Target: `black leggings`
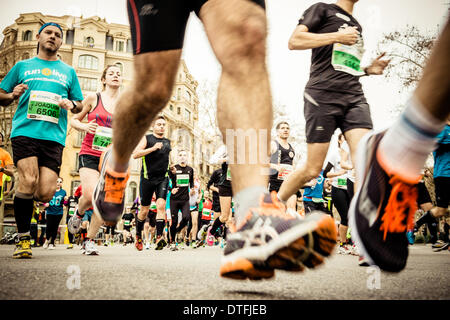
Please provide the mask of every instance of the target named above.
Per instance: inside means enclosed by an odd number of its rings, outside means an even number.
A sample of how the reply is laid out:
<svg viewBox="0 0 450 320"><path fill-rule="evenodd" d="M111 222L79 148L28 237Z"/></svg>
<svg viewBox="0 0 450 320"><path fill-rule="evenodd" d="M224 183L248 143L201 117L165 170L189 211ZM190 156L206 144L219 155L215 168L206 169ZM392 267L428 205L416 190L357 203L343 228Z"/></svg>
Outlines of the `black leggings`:
<svg viewBox="0 0 450 320"><path fill-rule="evenodd" d="M57 235L58 229L59 224L63 216L64 215L55 215L47 214L46 217L47 222L46 231L46 237L49 242L49 243L54 244Z"/></svg>
<svg viewBox="0 0 450 320"><path fill-rule="evenodd" d="M176 239L176 234L180 231L187 225L191 218L189 201L175 201L171 199L170 203L170 207L172 220L172 225L170 228L171 240L173 243ZM178 211L181 210L182 214L182 220L181 220L179 228L177 228L178 220Z"/></svg>
<svg viewBox="0 0 450 320"><path fill-rule="evenodd" d="M331 196L332 194L332 199L333 203L337 210L340 216L341 220L340 224L344 226L348 226L348 213L350 202L350 198L348 193L346 189L337 188L333 186Z"/></svg>

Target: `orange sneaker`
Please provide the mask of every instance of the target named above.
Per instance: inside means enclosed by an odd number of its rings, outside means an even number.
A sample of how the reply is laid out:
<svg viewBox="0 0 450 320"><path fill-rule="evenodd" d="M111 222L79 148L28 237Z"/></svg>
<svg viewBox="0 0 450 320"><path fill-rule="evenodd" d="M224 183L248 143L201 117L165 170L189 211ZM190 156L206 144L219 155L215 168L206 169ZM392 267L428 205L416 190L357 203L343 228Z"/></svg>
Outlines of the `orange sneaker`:
<svg viewBox="0 0 450 320"><path fill-rule="evenodd" d="M92 200L94 211L102 217L105 222L117 222L122 216L124 209L124 198L127 181L129 177L129 172L123 173L116 172L108 167L108 161L112 153L112 147L102 154L99 165L100 173L99 180L93 194L93 198Z"/></svg>
<svg viewBox="0 0 450 320"><path fill-rule="evenodd" d="M256 280L273 277L275 269L291 271L302 271L305 267L313 268L323 263L325 257L330 255L336 244L337 234L334 221L329 215L315 212L305 218L297 218L285 213L285 206L276 199L276 193L272 191L272 194L263 196L259 208L251 208L245 220L231 233L227 237L227 244L225 248L220 271L221 276L234 279L247 279Z"/></svg>

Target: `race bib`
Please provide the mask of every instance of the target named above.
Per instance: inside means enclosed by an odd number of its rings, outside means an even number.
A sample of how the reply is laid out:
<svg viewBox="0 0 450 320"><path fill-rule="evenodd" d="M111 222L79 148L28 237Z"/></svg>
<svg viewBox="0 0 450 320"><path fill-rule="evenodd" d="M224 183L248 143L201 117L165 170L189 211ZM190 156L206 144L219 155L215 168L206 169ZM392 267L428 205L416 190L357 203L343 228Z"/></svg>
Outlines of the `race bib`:
<svg viewBox="0 0 450 320"><path fill-rule="evenodd" d="M106 127L98 126L96 130L95 135L93 139L92 148L93 150L102 151L106 150L106 149L112 142L112 128Z"/></svg>
<svg viewBox="0 0 450 320"><path fill-rule="evenodd" d="M128 220L124 220L124 226L130 226L130 221Z"/></svg>
<svg viewBox="0 0 450 320"><path fill-rule="evenodd" d="M360 64L364 53L364 46L363 42L362 37L359 37L358 42L350 46L339 43L335 43L333 46L332 59L331 63L334 69L338 71L342 71L350 74L355 76L359 76L364 75L364 71L360 68Z"/></svg>
<svg viewBox="0 0 450 320"><path fill-rule="evenodd" d="M278 172L278 177L276 177L280 180L285 180L288 175L293 171L293 169L292 165L286 164L280 164L281 168Z"/></svg>
<svg viewBox="0 0 450 320"><path fill-rule="evenodd" d="M338 187L346 187L347 185L347 179L345 178L338 178Z"/></svg>
<svg viewBox="0 0 450 320"><path fill-rule="evenodd" d="M202 214L203 217L208 218L209 218L211 214L211 210L209 209L204 208Z"/></svg>
<svg viewBox="0 0 450 320"><path fill-rule="evenodd" d="M176 177L176 183L177 187L185 187L189 186L189 174L177 174Z"/></svg>
<svg viewBox="0 0 450 320"><path fill-rule="evenodd" d="M73 216L75 211L75 208L70 208L69 213L68 212L69 216Z"/></svg>
<svg viewBox="0 0 450 320"><path fill-rule="evenodd" d="M226 180L231 181L231 172L229 167L227 170L226 176Z"/></svg>
<svg viewBox="0 0 450 320"><path fill-rule="evenodd" d="M150 210L157 210L157 207L156 202L151 202Z"/></svg>
<svg viewBox="0 0 450 320"><path fill-rule="evenodd" d="M28 105L27 118L34 120L45 121L57 124L59 123L60 109L58 103L61 99L60 95L49 92L43 91L32 90L30 93L29 101Z"/></svg>

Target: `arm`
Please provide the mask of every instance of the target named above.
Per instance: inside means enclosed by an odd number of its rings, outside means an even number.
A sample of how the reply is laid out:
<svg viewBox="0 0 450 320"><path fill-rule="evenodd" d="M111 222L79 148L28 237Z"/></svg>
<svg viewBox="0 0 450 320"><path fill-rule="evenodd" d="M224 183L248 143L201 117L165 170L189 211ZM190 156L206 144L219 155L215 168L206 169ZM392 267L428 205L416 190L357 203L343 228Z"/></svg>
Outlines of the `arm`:
<svg viewBox="0 0 450 320"><path fill-rule="evenodd" d="M358 38L358 32L355 27L348 27L341 29L337 32L329 33L323 33L323 34L308 32L308 26L301 24L299 24L294 31L289 40L288 45L289 50L306 50L333 44L336 43L340 43L348 45L352 45L355 44Z"/></svg>
<svg viewBox="0 0 450 320"><path fill-rule="evenodd" d="M149 148L145 148L147 143L146 137L144 136L139 143L132 155L133 159L137 159L147 155L161 148L162 146L162 144L158 142L156 144Z"/></svg>
<svg viewBox="0 0 450 320"><path fill-rule="evenodd" d="M328 172L327 174L327 178L332 178L342 175L346 173L346 170L344 169L339 170L341 171L333 172Z"/></svg>
<svg viewBox="0 0 450 320"><path fill-rule="evenodd" d="M70 121L70 125L75 129L79 131L80 131L88 132L94 134L96 129L97 125L94 120L88 123L88 124L80 122L84 119L84 117L91 111L92 107L96 102L97 98L97 94L89 94L82 102L82 110L74 116L72 117Z"/></svg>
<svg viewBox="0 0 450 320"><path fill-rule="evenodd" d="M0 89L0 105L3 106L7 106L11 104L14 101L20 98L20 97L28 88L29 87L25 84L20 84L16 86L15 86L12 92L10 93L9 93L2 89Z"/></svg>

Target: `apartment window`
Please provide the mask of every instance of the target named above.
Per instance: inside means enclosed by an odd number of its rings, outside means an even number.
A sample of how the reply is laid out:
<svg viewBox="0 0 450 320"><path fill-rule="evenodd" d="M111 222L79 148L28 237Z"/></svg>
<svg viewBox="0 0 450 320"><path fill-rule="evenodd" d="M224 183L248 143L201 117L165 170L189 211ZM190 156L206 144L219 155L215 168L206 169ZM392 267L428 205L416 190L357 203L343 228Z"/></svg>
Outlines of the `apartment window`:
<svg viewBox="0 0 450 320"><path fill-rule="evenodd" d="M123 41L116 41L115 46L115 51L122 52L124 52L125 46L125 42Z"/></svg>
<svg viewBox="0 0 450 320"><path fill-rule="evenodd" d="M132 44L132 40L130 39L128 39L127 42L127 47L126 49L127 53L133 53L132 47L133 48Z"/></svg>
<svg viewBox="0 0 450 320"><path fill-rule="evenodd" d="M105 44L106 50L110 50L112 51L113 49L114 41L112 36L106 36L106 42Z"/></svg>
<svg viewBox="0 0 450 320"><path fill-rule="evenodd" d="M171 103L169 106L170 111L173 111L173 106Z"/></svg>
<svg viewBox="0 0 450 320"><path fill-rule="evenodd" d="M181 113L181 109L179 106L177 109L177 115L180 115Z"/></svg>
<svg viewBox="0 0 450 320"><path fill-rule="evenodd" d="M191 101L191 95L188 91L184 91L184 97L187 101Z"/></svg>
<svg viewBox="0 0 450 320"><path fill-rule="evenodd" d="M74 41L74 31L73 29L71 30L67 30L66 35L66 44L71 45L73 45Z"/></svg>
<svg viewBox="0 0 450 320"><path fill-rule="evenodd" d="M90 55L81 55L78 60L78 67L81 68L89 69L94 70L98 70L98 58L94 56Z"/></svg>
<svg viewBox="0 0 450 320"><path fill-rule="evenodd" d="M137 184L133 181L129 183L128 192L128 203L133 203L137 196Z"/></svg>
<svg viewBox="0 0 450 320"><path fill-rule="evenodd" d="M77 135L75 140L74 147L81 147L83 139L84 139L86 133L84 132L77 131Z"/></svg>
<svg viewBox="0 0 450 320"><path fill-rule="evenodd" d="M78 77L80 85L82 90L89 91L97 91L97 80L96 78Z"/></svg>
<svg viewBox="0 0 450 320"><path fill-rule="evenodd" d="M185 112L184 117L186 121L190 121L191 119L191 112L189 110L185 109Z"/></svg>
<svg viewBox="0 0 450 320"><path fill-rule="evenodd" d="M79 159L79 154L77 151L75 154L75 166L74 171L79 172L79 164L80 166Z"/></svg>
<svg viewBox="0 0 450 320"><path fill-rule="evenodd" d="M94 39L91 37L85 37L84 42L84 46L87 47L93 48L94 46Z"/></svg>
<svg viewBox="0 0 450 320"><path fill-rule="evenodd" d="M32 31L28 30L23 33L23 37L22 40L25 41L32 41Z"/></svg>
<svg viewBox="0 0 450 320"><path fill-rule="evenodd" d="M177 88L177 100L180 100L181 98L181 88Z"/></svg>

